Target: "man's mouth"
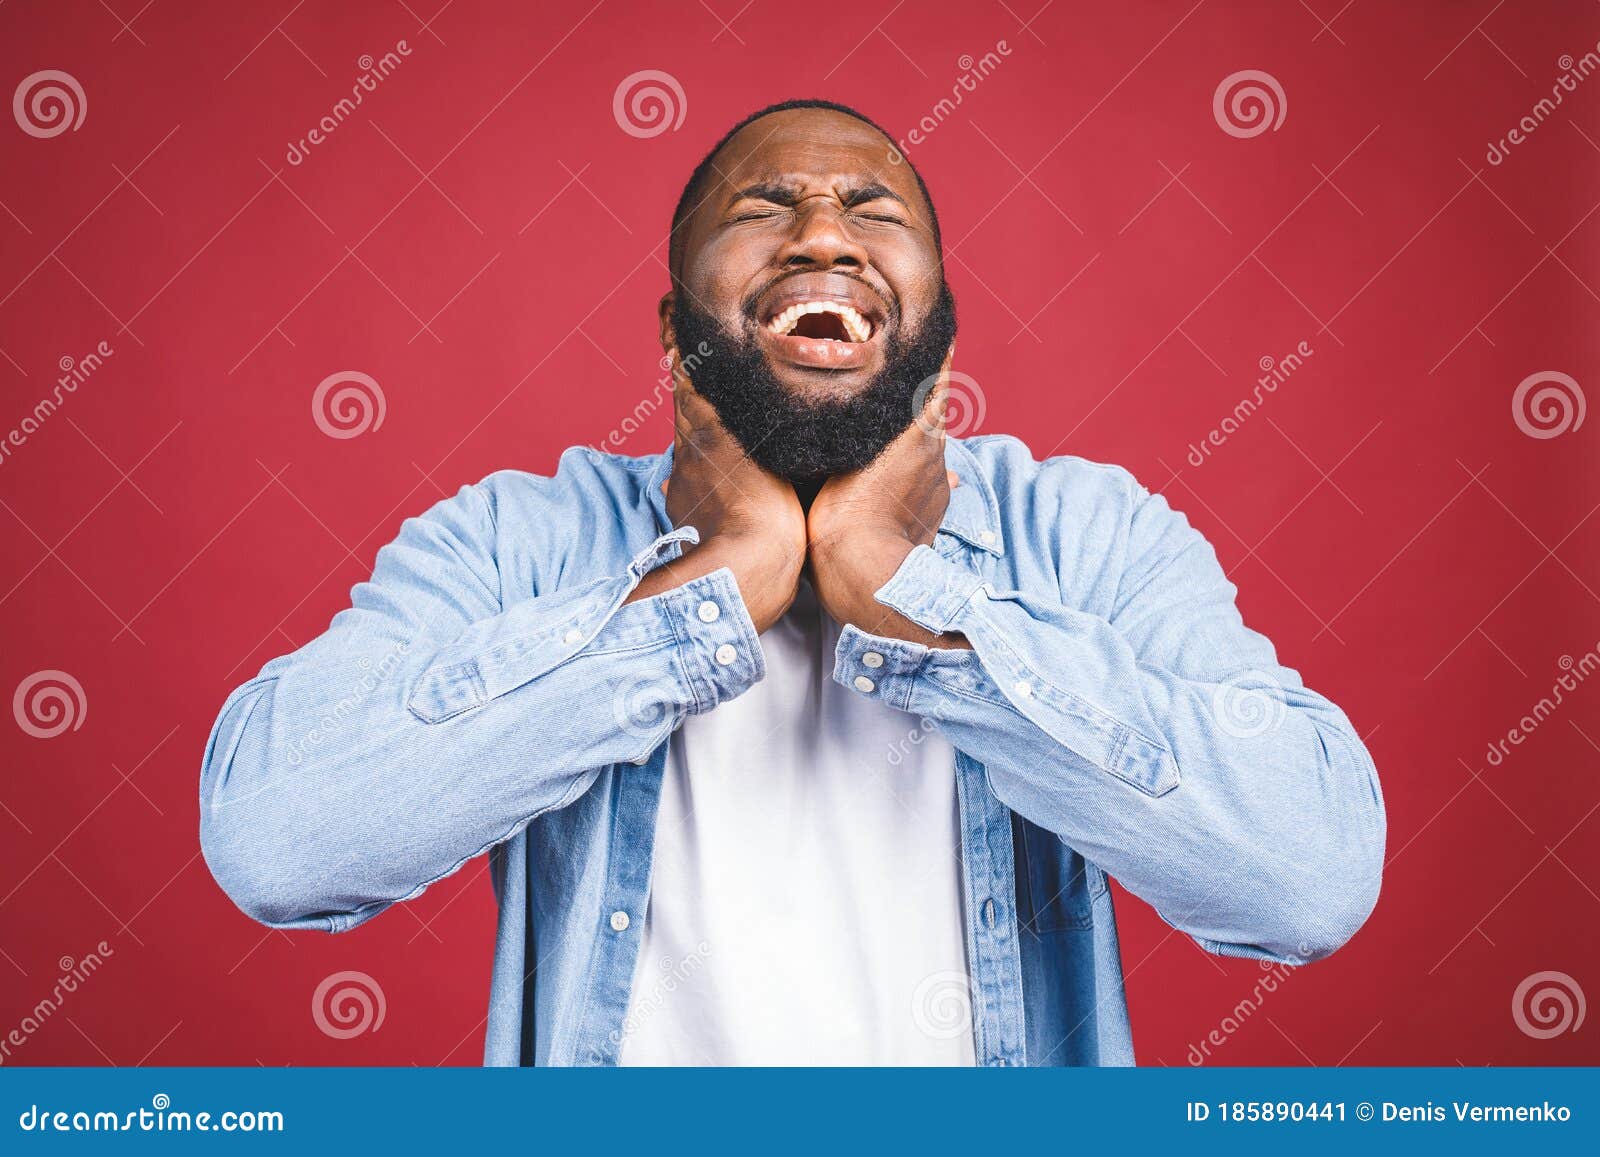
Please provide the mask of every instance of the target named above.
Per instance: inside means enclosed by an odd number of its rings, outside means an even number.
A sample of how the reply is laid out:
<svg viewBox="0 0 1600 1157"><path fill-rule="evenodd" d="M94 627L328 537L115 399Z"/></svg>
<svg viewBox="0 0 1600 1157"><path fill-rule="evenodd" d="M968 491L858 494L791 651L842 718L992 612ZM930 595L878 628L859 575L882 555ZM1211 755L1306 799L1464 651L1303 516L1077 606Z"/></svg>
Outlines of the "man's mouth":
<svg viewBox="0 0 1600 1157"><path fill-rule="evenodd" d="M761 335L770 360L803 369L833 371L865 369L880 357L886 312L880 296L860 279L829 273L806 273L788 276L763 295L759 315Z"/></svg>
<svg viewBox="0 0 1600 1157"><path fill-rule="evenodd" d="M767 328L777 336L789 336L855 343L864 343L870 340L874 331L870 322L852 306L834 301L810 301L791 305L775 316L767 324Z"/></svg>

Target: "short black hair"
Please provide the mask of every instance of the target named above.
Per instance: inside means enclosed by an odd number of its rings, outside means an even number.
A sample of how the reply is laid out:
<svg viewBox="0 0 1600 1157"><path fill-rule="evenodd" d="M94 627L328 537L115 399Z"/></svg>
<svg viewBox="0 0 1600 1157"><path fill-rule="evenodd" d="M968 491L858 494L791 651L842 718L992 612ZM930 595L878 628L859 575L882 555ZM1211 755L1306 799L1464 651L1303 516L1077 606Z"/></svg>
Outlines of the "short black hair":
<svg viewBox="0 0 1600 1157"><path fill-rule="evenodd" d="M889 140L894 155L902 160L911 169L928 210L936 248L942 254L942 238L937 213L927 185L918 169L901 151L894 139L885 129L860 111L841 103L818 99L795 99L772 104L745 117L731 127L705 155L690 175L674 210L669 237L669 273L676 284L681 268L685 239L681 234L688 217L697 206L704 186L712 173L715 159L733 137L752 122L775 113L803 109L820 109L840 113L866 124Z"/></svg>

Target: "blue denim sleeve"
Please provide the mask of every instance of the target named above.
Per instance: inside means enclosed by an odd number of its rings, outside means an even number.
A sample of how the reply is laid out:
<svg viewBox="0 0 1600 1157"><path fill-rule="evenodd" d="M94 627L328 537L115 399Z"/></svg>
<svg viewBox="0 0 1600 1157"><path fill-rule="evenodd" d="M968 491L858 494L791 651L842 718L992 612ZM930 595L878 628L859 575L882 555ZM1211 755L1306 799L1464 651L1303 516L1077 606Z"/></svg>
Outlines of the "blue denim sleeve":
<svg viewBox="0 0 1600 1157"><path fill-rule="evenodd" d="M985 764L992 790L1011 809L1062 838L1212 952L1299 962L1329 954L1352 936L1376 904L1386 825L1375 767L1344 713L1277 662L1270 642L1244 625L1210 544L1156 497L1134 517L1131 560L1114 613L1104 618L1017 591L996 591L968 566L918 546L875 597L928 631L963 633L973 650L936 649L845 628L836 655L835 680L935 722L955 746Z"/></svg>
<svg viewBox="0 0 1600 1157"><path fill-rule="evenodd" d="M322 636L267 665L226 700L208 742L201 771L201 847L216 879L242 911L273 927L347 930L422 890L548 811L571 804L611 764L641 763L680 722L743 692L765 675L762 650L731 571L721 568L662 595L623 605L643 576L698 536L686 527L660 537L620 574L501 606L489 504L476 487L470 487L409 521Z"/></svg>

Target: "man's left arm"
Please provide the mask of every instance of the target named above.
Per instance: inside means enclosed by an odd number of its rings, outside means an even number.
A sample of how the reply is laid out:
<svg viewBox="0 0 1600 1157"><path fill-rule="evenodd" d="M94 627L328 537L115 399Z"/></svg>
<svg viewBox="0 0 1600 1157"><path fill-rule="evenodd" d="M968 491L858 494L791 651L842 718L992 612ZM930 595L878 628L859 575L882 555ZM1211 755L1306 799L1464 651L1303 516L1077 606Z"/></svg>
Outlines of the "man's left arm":
<svg viewBox="0 0 1600 1157"><path fill-rule="evenodd" d="M1345 714L1277 662L1271 642L1244 625L1213 549L1165 500L1139 491L1116 605L1105 618L1029 593L995 589L967 564L891 536L860 539L850 567L859 582L876 568L889 579L872 587L874 607L853 599L837 652L836 681L935 723L955 746L985 764L992 789L1009 808L1059 836L1212 952L1297 961L1325 956L1345 942L1367 918L1378 894L1385 837L1384 809L1373 762Z"/></svg>

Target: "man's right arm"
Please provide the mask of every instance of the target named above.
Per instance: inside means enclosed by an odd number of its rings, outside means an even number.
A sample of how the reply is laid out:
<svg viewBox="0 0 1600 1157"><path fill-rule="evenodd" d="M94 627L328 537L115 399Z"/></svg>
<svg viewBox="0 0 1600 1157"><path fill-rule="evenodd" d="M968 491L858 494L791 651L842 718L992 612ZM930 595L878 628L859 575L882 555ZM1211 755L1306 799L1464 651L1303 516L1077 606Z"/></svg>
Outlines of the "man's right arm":
<svg viewBox="0 0 1600 1157"><path fill-rule="evenodd" d="M409 519L323 635L267 667L227 698L205 750L200 799L202 849L217 880L244 912L272 926L342 931L362 923L395 901L409 899L546 811L568 805L590 787L604 766L642 760L689 714L705 713L764 677L758 634L732 568L719 566L720 542L690 549L670 586L654 571L696 540L687 528L663 536L620 574L503 605L489 502L479 487L468 487L419 518ZM648 599L635 597L643 580L660 589Z"/></svg>

